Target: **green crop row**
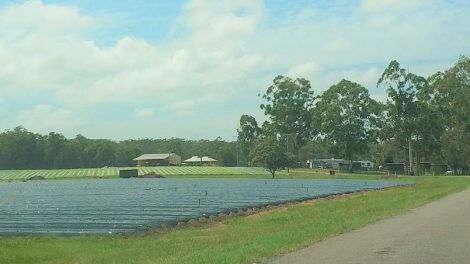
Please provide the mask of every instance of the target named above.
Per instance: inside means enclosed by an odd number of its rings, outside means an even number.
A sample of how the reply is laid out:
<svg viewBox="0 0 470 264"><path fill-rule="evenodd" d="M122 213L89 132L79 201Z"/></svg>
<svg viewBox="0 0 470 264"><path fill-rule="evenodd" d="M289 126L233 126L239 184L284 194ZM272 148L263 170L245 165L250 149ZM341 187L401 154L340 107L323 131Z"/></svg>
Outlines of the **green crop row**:
<svg viewBox="0 0 470 264"><path fill-rule="evenodd" d="M262 168L252 167L172 167L129 167L125 168L111 167L105 168L95 168L73 169L40 170L6 170L0 171L0 180L16 180L27 179L34 176L41 176L47 179L72 178L81 178L114 177L118 177L120 169L139 169L139 175L142 175L152 173L165 176L176 175L266 175L269 173Z"/></svg>

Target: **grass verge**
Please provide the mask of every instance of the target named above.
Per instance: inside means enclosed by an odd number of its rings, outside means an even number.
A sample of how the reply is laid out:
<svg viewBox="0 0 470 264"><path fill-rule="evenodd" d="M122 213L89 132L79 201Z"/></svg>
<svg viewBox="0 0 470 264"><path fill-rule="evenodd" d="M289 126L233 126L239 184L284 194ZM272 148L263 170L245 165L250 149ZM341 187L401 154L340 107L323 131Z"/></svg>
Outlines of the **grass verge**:
<svg viewBox="0 0 470 264"><path fill-rule="evenodd" d="M465 189L470 187L470 178L419 177L415 178L400 178L400 180L414 180L418 185L361 193L303 203L247 217L235 217L220 223L198 228L186 228L174 230L161 234L150 233L143 235L119 236L82 236L64 237L46 236L0 237L0 263L176 263L253 263L274 255L304 247L314 242L362 227L369 223L395 215L437 199L447 194Z"/></svg>

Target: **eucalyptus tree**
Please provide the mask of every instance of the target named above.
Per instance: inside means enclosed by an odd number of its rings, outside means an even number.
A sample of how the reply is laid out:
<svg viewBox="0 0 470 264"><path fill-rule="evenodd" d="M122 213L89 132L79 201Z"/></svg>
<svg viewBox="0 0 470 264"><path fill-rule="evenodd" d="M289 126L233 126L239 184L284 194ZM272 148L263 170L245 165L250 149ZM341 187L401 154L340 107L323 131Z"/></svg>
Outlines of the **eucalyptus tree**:
<svg viewBox="0 0 470 264"><path fill-rule="evenodd" d="M387 119L384 127L387 131L387 134L397 142L400 148L408 151L408 163L410 167L410 172L413 171L412 149L411 149L413 138L417 137L418 115L418 108L417 93L423 88L427 86L427 80L423 77L416 75L401 67L397 61L393 60L385 70L378 81L377 86L385 87L387 91L388 95L386 114Z"/></svg>
<svg viewBox="0 0 470 264"><path fill-rule="evenodd" d="M432 96L433 104L437 106L438 112L439 113L443 131L440 139L442 152L444 158L454 171L470 166L470 151L468 146L470 145L470 57L461 56L456 64L448 70L434 74L429 81L432 88Z"/></svg>
<svg viewBox="0 0 470 264"><path fill-rule="evenodd" d="M416 130L416 145L415 149L417 165L425 157L427 161L440 154L440 138L444 130L443 121L443 116L440 114L439 107L433 99L434 95L434 91L433 86L427 85L417 93L417 97ZM419 174L419 166L417 166L417 171Z"/></svg>
<svg viewBox="0 0 470 264"><path fill-rule="evenodd" d="M243 114L240 119L239 123L239 127L237 130L238 133L237 142L245 158L248 158L250 154L261 134L261 131L255 118L249 115ZM238 145L237 150L238 152Z"/></svg>
<svg viewBox="0 0 470 264"><path fill-rule="evenodd" d="M48 168L61 168L65 162L65 151L67 140L64 135L54 132L50 132L49 134L44 136L44 144L43 148L44 162L44 166Z"/></svg>
<svg viewBox="0 0 470 264"><path fill-rule="evenodd" d="M267 101L266 105L261 103L260 107L269 118L271 127L280 139L286 142L287 151L294 153L297 157L299 147L306 143L311 138L312 132L312 117L311 112L314 105L314 94L309 81L302 78L292 79L288 77L281 76L277 76L272 83L261 97Z"/></svg>
<svg viewBox="0 0 470 264"><path fill-rule="evenodd" d="M462 55L454 66L443 72L439 72L433 75L430 79L430 84L433 89L434 104L439 107L439 112L443 115L445 127L448 128L456 124L470 124L470 58L463 56Z"/></svg>
<svg viewBox="0 0 470 264"><path fill-rule="evenodd" d="M261 133L260 138L264 139L267 138L277 138L278 136L277 130L276 129L272 123L268 121L264 121L261 127Z"/></svg>
<svg viewBox="0 0 470 264"><path fill-rule="evenodd" d="M44 168L43 153L43 138L40 134L32 133L20 125L12 130L8 130L0 134L0 167L3 169L21 169Z"/></svg>
<svg viewBox="0 0 470 264"><path fill-rule="evenodd" d="M468 174L468 168L470 165L470 131L466 125L462 124L457 124L450 128L445 132L441 138L442 144L442 153L447 162L448 163L456 175L461 173Z"/></svg>
<svg viewBox="0 0 470 264"><path fill-rule="evenodd" d="M339 157L352 161L355 154L365 153L368 149L368 143L377 141L375 132L377 120L380 114L380 105L370 97L368 90L364 87L354 82L342 79L339 83L332 86L320 96L320 100L316 104L316 108L313 117L320 136L323 137L330 147L332 153Z"/></svg>

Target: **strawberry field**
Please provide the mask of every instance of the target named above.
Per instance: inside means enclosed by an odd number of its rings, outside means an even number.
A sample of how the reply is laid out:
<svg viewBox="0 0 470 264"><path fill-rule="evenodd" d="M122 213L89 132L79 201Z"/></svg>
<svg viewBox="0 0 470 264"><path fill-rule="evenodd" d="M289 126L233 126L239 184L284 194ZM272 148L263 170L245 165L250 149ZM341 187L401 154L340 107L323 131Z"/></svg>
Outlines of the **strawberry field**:
<svg viewBox="0 0 470 264"><path fill-rule="evenodd" d="M269 174L265 169L256 167L205 167L197 166L191 167L187 166L181 167L161 167L136 167L120 168L116 167L96 168L70 169L44 170L4 170L0 171L0 180L21 180L30 178L36 176L40 176L46 179L80 178L91 178L114 177L118 177L120 169L139 169L139 175L144 175L149 173L153 173L164 176L177 175L267 175Z"/></svg>

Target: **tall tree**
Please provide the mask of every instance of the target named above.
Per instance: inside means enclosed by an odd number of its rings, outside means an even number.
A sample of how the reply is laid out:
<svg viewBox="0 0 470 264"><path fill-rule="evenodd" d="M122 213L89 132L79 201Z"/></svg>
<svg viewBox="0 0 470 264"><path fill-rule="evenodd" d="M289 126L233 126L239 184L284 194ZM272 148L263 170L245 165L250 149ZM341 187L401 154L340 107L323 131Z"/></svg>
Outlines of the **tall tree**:
<svg viewBox="0 0 470 264"><path fill-rule="evenodd" d="M266 100L267 104L261 104L260 107L269 118L273 127L281 140L285 141L289 152L297 154L298 149L311 137L312 131L312 117L311 112L314 102L314 94L309 81L302 78L292 79L288 77L278 76L273 80L273 84L269 86L262 98Z"/></svg>
<svg viewBox="0 0 470 264"><path fill-rule="evenodd" d="M440 152L440 138L444 130L444 126L442 117L439 112L439 109L431 98L431 92L428 85L427 89L420 90L417 95L418 100L417 103L416 124L415 153L417 164L420 164L422 159L430 160ZM420 166L416 167L418 175L420 172Z"/></svg>
<svg viewBox="0 0 470 264"><path fill-rule="evenodd" d="M238 165L237 162L237 160L236 149L230 146L225 146L220 149L219 157L219 162L222 166L227 167L234 167Z"/></svg>
<svg viewBox="0 0 470 264"><path fill-rule="evenodd" d="M268 121L264 121L261 127L261 133L260 137L264 139L269 138L277 138L278 136L278 132L277 134L276 129L272 123Z"/></svg>
<svg viewBox="0 0 470 264"><path fill-rule="evenodd" d="M430 83L433 88L434 104L439 107L439 111L444 117L445 127L448 128L457 123L469 124L470 117L469 113L470 109L470 58L463 56L461 56L456 64L452 67L444 72L439 72L433 75L430 79Z"/></svg>
<svg viewBox="0 0 470 264"><path fill-rule="evenodd" d="M368 150L368 143L376 141L374 130L376 129L376 121L380 113L380 106L375 100L371 99L367 89L356 83L343 79L337 84L332 86L320 96L320 100L317 104L313 117L321 136L328 142L332 152L338 157L342 157L351 161L355 154L362 154Z"/></svg>
<svg viewBox="0 0 470 264"><path fill-rule="evenodd" d="M433 75L430 79L430 85L432 88L432 96L433 104L437 107L437 111L442 121L442 128L441 147L443 156L454 171L470 166L470 154L468 149L470 134L470 57L461 56L456 64L452 67L444 72L439 72Z"/></svg>
<svg viewBox="0 0 470 264"><path fill-rule="evenodd" d="M261 134L261 130L258 126L257 122L255 118L249 115L244 115L241 116L239 124L239 129L237 129L238 135L237 141L244 156L247 160L250 154Z"/></svg>
<svg viewBox="0 0 470 264"><path fill-rule="evenodd" d="M116 155L116 149L117 143L113 142L114 141L101 139L99 140L95 140L93 145L96 150L95 155L93 158L94 162L94 167L114 166L115 165Z"/></svg>
<svg viewBox="0 0 470 264"><path fill-rule="evenodd" d="M418 113L417 92L428 84L425 78L414 74L405 69L400 67L400 65L397 61L393 60L385 70L376 85L387 88L388 97L386 113L387 115L386 125L384 128L388 133L401 148L408 151L408 163L410 167L410 173L413 169L413 162L410 148L414 137L417 135L417 119Z"/></svg>
<svg viewBox="0 0 470 264"><path fill-rule="evenodd" d="M452 127L444 133L441 140L443 145L442 151L445 158L447 162L451 167L455 174L468 173L468 166L470 166L470 132L465 125L457 125Z"/></svg>
<svg viewBox="0 0 470 264"><path fill-rule="evenodd" d="M64 160L65 156L64 155L65 147L67 140L63 135L58 133L51 132L46 136L44 138L44 155L45 163L44 165L48 168L62 168L65 162Z"/></svg>
<svg viewBox="0 0 470 264"><path fill-rule="evenodd" d="M43 139L41 135L30 132L23 127L19 126L12 130L8 130L2 134L0 141L0 163L4 169L21 169L40 168L44 168L43 151Z"/></svg>

